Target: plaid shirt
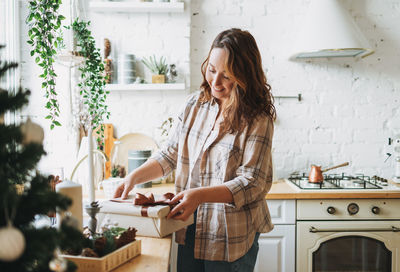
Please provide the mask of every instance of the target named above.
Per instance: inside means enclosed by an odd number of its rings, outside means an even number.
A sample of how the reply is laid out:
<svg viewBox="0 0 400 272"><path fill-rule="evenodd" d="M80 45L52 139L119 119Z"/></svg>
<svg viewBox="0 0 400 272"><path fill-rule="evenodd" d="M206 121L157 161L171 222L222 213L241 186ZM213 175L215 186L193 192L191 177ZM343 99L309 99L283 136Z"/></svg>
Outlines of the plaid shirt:
<svg viewBox="0 0 400 272"><path fill-rule="evenodd" d="M225 184L232 193L233 197L233 203L206 203L199 205L197 212L194 257L199 259L225 261L235 261L246 253L252 245L256 232L265 233L273 229L265 197L272 184L271 150L273 131L273 123L271 119L263 116L254 120L251 127L246 127L242 133L226 134L219 133L214 141L205 142L212 129L218 115L219 105L214 101L203 103L199 102L199 92L189 98L184 110L179 116L175 129L164 148L154 154L152 158L158 161L162 167L165 176L176 168L175 188L178 193L189 188L189 180L197 159L201 155L199 178L202 186L211 186ZM176 239L178 243L183 244L185 239L185 229L176 233Z"/></svg>

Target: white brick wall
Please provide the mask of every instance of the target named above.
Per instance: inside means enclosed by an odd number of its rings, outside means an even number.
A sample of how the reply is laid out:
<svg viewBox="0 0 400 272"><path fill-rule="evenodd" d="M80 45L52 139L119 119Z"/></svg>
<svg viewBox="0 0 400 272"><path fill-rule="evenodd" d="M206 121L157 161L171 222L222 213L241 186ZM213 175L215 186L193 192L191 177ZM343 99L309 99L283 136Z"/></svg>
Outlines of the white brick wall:
<svg viewBox="0 0 400 272"><path fill-rule="evenodd" d="M388 1L368 0L362 1L341 1L354 17L357 23L375 50L375 54L362 60L326 60L307 63L288 61L294 39L310 1L305 0L285 1L266 0L236 1L194 0L192 4L192 18L191 53L191 73L192 89L196 88L201 80L199 65L208 52L212 39L224 28L237 27L248 30L255 36L262 54L264 66L274 95L296 95L300 92L305 99L301 102L280 99L276 101L278 118L276 123L274 141L274 156L276 177L284 177L294 171L308 171L311 163L328 166L347 161L351 161L351 167L336 170L354 173L378 174L388 178L394 174L394 162L393 158L384 163L386 151L393 152L387 145L387 139L400 131L400 89L399 42L400 38L398 20L400 12L399 1Z"/></svg>
<svg viewBox="0 0 400 272"><path fill-rule="evenodd" d="M350 160L352 166L337 170L353 173L377 174L390 178L394 172L394 158L389 159L385 164L386 152L393 152L387 145L387 139L400 131L400 69L399 60L400 28L398 22L400 6L397 0L387 0L341 1L354 17L356 22L376 51L373 55L362 60L340 59L305 62L289 62L288 57L292 52L293 41L307 9L310 0L254 0L250 1L240 0L186 0L184 14L109 14L89 13L95 37L99 41L106 36L121 50L134 53L138 56L165 55L168 60L177 64L180 72L184 74L191 91L197 90L201 80L200 65L207 54L212 41L219 32L227 28L236 27L249 30L256 37L263 59L263 63L274 95L293 95L302 94L304 101L276 99L277 115L274 142L274 158L277 177L284 177L294 171L308 171L311 163L329 166ZM112 92L109 98L109 107L112 115L110 122L114 124L117 138L129 132L140 132L156 137L156 128L169 116L174 115L189 92L170 91L124 92ZM49 154L42 164L70 164L74 161L71 150L75 139L68 128L68 110L65 114L65 128L50 132L47 128L48 124L43 119L42 94L37 77L39 71L29 56L29 49L25 43L26 28L23 23L21 31L23 70L23 85L32 89L33 95L31 105L26 111L36 116L35 120L46 128L46 148ZM60 92L66 99L66 70L58 66ZM26 8L22 8L22 17L26 16Z"/></svg>

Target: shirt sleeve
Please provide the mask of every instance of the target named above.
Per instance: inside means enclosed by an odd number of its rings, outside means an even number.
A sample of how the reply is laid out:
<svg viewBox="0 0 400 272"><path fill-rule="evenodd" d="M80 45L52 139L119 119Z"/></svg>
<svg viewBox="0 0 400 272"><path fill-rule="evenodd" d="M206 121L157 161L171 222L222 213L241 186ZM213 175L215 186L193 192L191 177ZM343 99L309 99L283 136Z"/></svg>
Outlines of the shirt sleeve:
<svg viewBox="0 0 400 272"><path fill-rule="evenodd" d="M172 133L170 133L167 141L160 150L156 151L150 158L156 160L161 166L163 170L163 175L164 177L171 173L176 168L177 162L180 137L184 124L184 120L185 120L191 108L195 102L197 97L198 97L198 93L194 93L196 94L190 96L185 106L181 111L175 120L175 125L172 129Z"/></svg>
<svg viewBox="0 0 400 272"><path fill-rule="evenodd" d="M240 208L243 206L264 198L266 194L269 190L272 184L272 159L271 151L273 132L274 129L273 122L270 118L260 118L260 120L255 121L249 131L244 150L242 163L236 171L236 176L235 178L224 183L231 192L233 196L233 203L227 205L233 206L235 208Z"/></svg>

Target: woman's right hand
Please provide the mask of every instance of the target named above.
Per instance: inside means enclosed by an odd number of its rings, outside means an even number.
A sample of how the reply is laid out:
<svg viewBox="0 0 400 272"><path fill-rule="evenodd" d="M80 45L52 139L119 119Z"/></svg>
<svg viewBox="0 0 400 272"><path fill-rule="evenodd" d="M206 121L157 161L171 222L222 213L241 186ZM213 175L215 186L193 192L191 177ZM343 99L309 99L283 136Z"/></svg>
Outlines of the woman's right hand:
<svg viewBox="0 0 400 272"><path fill-rule="evenodd" d="M134 182L130 175L127 175L124 180L117 188L114 194L114 198L117 198L122 197L120 198L125 199L127 198L129 193L134 187Z"/></svg>
<svg viewBox="0 0 400 272"><path fill-rule="evenodd" d="M161 166L157 161L153 159L146 160L146 162L126 176L122 184L118 186L114 194L114 198L120 198L125 199L128 197L128 193L134 188L134 185L153 180L159 178L163 175L163 170Z"/></svg>

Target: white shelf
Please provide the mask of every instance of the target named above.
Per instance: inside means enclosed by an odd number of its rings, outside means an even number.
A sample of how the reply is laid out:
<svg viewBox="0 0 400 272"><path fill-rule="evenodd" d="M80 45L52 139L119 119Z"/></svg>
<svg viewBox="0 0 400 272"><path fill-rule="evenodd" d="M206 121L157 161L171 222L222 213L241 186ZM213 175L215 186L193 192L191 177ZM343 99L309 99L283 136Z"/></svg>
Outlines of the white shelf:
<svg viewBox="0 0 400 272"><path fill-rule="evenodd" d="M160 13L163 12L167 13L168 12L184 12L184 2L139 2L129 1L125 2L111 1L91 1L89 5L91 11L100 12L156 12Z"/></svg>
<svg viewBox="0 0 400 272"><path fill-rule="evenodd" d="M185 90L185 84L183 83L166 83L162 84L107 84L105 87L106 90L111 91L136 91L157 90Z"/></svg>

